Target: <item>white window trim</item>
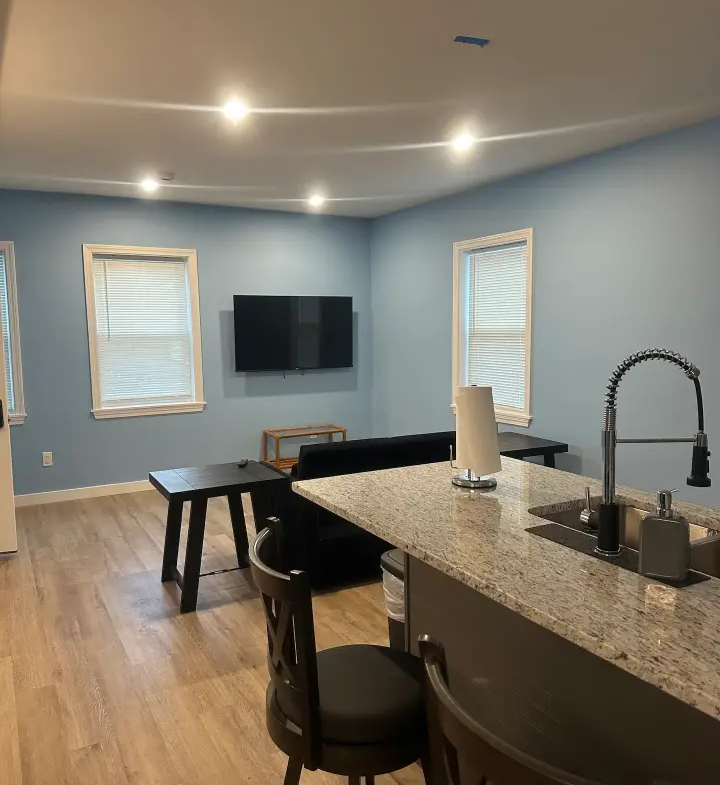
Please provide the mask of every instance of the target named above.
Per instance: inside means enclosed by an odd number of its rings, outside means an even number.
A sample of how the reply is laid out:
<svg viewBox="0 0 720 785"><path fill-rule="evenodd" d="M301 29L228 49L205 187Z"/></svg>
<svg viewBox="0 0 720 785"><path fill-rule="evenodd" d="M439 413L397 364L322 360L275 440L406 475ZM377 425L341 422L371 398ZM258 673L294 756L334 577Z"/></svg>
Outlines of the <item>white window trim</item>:
<svg viewBox="0 0 720 785"><path fill-rule="evenodd" d="M6 263L6 278L8 302L8 313L10 325L10 342L12 357L14 401L16 411L12 414L8 414L8 420L10 424L22 424L26 418L24 395L20 337L19 314L15 265L14 242L4 241L0 244L0 249L4 252Z"/></svg>
<svg viewBox="0 0 720 785"><path fill-rule="evenodd" d="M202 355L197 260L195 249L183 249L127 246L83 244L83 254L92 396L92 414L98 419L196 412L202 411L205 406L203 387ZM100 372L98 356L93 267L93 257L98 254L113 254L140 257L167 257L181 259L187 262L192 332L194 392L194 400L186 402L114 407L103 407L100 380Z"/></svg>
<svg viewBox="0 0 720 785"><path fill-rule="evenodd" d="M530 408L532 350L531 342L532 334L532 318L533 228L453 243L453 316L452 349L452 408L455 412L455 401L458 387L466 384L467 362L466 353L463 349L467 342L467 315L462 305L466 299L466 292L460 290L465 286L466 277L462 274L467 261L467 255L477 249L519 242L527 242L527 312L526 335L527 356L525 386L525 400L523 409L495 405L496 418L499 423L528 427L532 419Z"/></svg>

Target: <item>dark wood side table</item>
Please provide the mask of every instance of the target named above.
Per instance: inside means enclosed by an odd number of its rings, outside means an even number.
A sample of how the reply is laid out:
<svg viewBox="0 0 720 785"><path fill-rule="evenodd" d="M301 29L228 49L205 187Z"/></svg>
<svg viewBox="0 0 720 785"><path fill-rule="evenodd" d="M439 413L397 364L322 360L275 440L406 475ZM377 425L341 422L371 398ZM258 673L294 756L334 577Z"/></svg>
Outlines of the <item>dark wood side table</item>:
<svg viewBox="0 0 720 785"><path fill-rule="evenodd" d="M544 465L553 468L555 467L555 454L568 452L569 448L568 444L514 432L499 432L499 447L501 455L518 459L523 459L528 457L541 456L544 460Z"/></svg>
<svg viewBox="0 0 720 785"><path fill-rule="evenodd" d="M169 501L163 557L162 582L176 581L182 590L180 608L181 613L195 611L196 607L201 565L208 498L227 496L238 564L237 567L203 574L210 575L248 567L248 542L241 493L257 490L259 486L278 481L288 482L285 474L266 464L250 461L243 467L233 463L151 472L149 476L150 483ZM183 574L177 568L181 529L183 505L187 500L191 503L189 526Z"/></svg>

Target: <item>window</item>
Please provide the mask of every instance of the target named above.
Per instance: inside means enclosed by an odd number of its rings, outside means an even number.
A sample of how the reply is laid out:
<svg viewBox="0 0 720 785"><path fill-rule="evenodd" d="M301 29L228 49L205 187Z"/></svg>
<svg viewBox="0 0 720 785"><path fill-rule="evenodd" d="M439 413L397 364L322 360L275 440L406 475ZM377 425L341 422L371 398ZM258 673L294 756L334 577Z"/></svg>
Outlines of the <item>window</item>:
<svg viewBox="0 0 720 785"><path fill-rule="evenodd" d="M26 415L24 401L19 331L19 323L13 242L0 242L0 312L5 364L6 401L7 417L11 424L24 422Z"/></svg>
<svg viewBox="0 0 720 785"><path fill-rule="evenodd" d="M93 413L96 418L103 418L200 411L204 408L197 267L195 250L83 245L92 391Z"/></svg>
<svg viewBox="0 0 720 785"><path fill-rule="evenodd" d="M457 387L469 384L492 385L497 420L503 423L528 426L531 419L530 408L532 263L532 229L454 243L453 360L453 399Z"/></svg>

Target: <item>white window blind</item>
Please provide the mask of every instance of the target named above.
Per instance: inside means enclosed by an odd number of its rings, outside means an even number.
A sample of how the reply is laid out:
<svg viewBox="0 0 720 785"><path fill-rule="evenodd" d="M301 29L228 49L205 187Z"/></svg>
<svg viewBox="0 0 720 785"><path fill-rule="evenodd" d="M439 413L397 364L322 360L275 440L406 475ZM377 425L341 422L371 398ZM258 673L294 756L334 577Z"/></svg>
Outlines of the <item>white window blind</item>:
<svg viewBox="0 0 720 785"><path fill-rule="evenodd" d="M468 255L467 384L492 385L495 406L524 410L526 403L526 366L528 362L527 299L527 267L528 244L524 241L472 250Z"/></svg>
<svg viewBox="0 0 720 785"><path fill-rule="evenodd" d="M91 252L90 259L86 258L86 278L89 270L92 278L87 300L93 304L89 324L94 333L91 339L91 367L93 371L93 403L96 416L123 416L123 409L136 409L138 413L153 413L153 407L159 407L158 413L186 410L185 405L200 403L201 389L195 376L199 373L199 324L193 324L197 318L197 286L192 286L191 276L196 276L196 267L189 268L190 260L187 256L150 256L145 248L142 254L108 253Z"/></svg>
<svg viewBox="0 0 720 785"><path fill-rule="evenodd" d="M2 325L2 332L4 355L6 394L6 405L8 416L16 413L16 405L13 376L13 356L10 335L11 328L10 323L10 308L8 291L7 258L5 250L0 247L0 318Z"/></svg>

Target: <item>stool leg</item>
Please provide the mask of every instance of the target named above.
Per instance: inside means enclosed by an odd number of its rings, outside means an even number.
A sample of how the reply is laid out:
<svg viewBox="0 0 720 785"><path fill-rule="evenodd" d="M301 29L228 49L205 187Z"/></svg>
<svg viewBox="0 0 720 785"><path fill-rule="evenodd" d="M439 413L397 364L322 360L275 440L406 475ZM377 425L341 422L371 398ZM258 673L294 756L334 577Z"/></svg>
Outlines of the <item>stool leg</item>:
<svg viewBox="0 0 720 785"><path fill-rule="evenodd" d="M177 562L179 549L182 519L183 502L178 500L170 500L168 508L161 579L163 583L176 579Z"/></svg>
<svg viewBox="0 0 720 785"><path fill-rule="evenodd" d="M375 785L375 777L373 776L366 776L365 779L365 785Z"/></svg>
<svg viewBox="0 0 720 785"><path fill-rule="evenodd" d="M182 613L196 611L198 589L203 547L207 505L207 498L201 498L192 500L189 525L180 609Z"/></svg>
<svg viewBox="0 0 720 785"><path fill-rule="evenodd" d="M424 780L426 785L434 785L431 766L431 759L429 754L425 754L421 759L421 766L423 773ZM453 782L448 785L455 785Z"/></svg>
<svg viewBox="0 0 720 785"><path fill-rule="evenodd" d="M358 776L354 775L350 775L348 778L348 785L361 785L361 778Z"/></svg>
<svg viewBox="0 0 720 785"><path fill-rule="evenodd" d="M299 785L303 767L301 759L289 758L283 785Z"/></svg>
<svg viewBox="0 0 720 785"><path fill-rule="evenodd" d="M246 524L242 499L240 494L227 495L227 497L238 565L240 568L249 566L248 555L249 546L248 542Z"/></svg>

